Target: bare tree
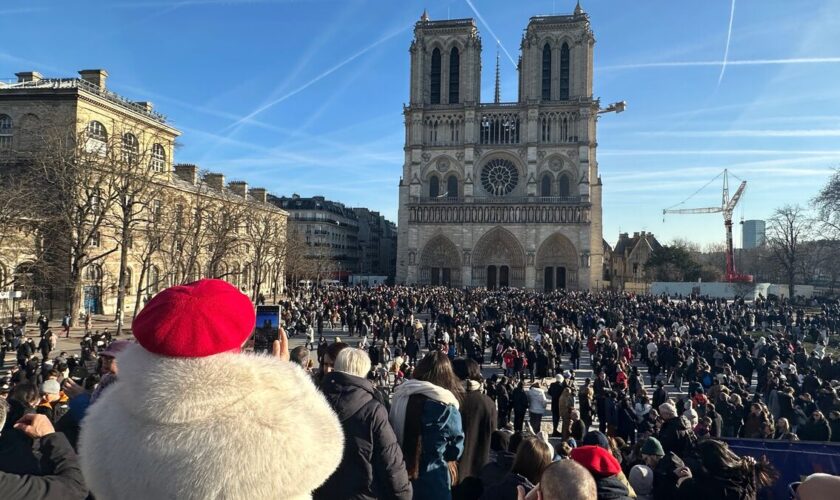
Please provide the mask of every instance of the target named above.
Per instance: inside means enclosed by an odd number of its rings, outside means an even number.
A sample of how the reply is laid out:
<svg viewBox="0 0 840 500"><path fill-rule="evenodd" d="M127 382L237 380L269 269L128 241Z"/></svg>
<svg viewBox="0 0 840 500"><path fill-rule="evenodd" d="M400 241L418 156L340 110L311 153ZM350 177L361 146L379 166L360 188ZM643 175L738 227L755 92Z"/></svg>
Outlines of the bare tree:
<svg viewBox="0 0 840 500"><path fill-rule="evenodd" d="M57 277L66 273L67 292L65 298L65 307L74 322L81 307L81 287L84 271L118 249L118 245L109 246L102 232L106 227L107 219L116 200L115 177L109 173L113 165L120 162L121 148L113 133L109 135L103 130L87 128L77 134L75 124L68 124L42 130L38 147L28 158L25 174L48 195L35 197L31 202L42 216L39 225L40 231L47 240L46 263L51 268L49 273Z"/></svg>
<svg viewBox="0 0 840 500"><path fill-rule="evenodd" d="M782 270L788 286L788 292L790 299L794 297L796 276L800 274L802 265L805 260L805 254L802 244L810 238L812 227L812 222L808 217L804 209L798 205L785 205L775 211L773 215L768 221L767 242L772 258Z"/></svg>
<svg viewBox="0 0 840 500"><path fill-rule="evenodd" d="M248 210L248 206L245 201L226 191L215 192L218 201L210 206L205 212L205 222L207 230L208 246L204 249L206 254L206 268L208 276L219 277L222 273L222 264L242 250L246 254L250 254L250 249L243 247L246 237L243 233L243 227L255 214Z"/></svg>
<svg viewBox="0 0 840 500"><path fill-rule="evenodd" d="M115 128L114 133L120 137L120 154L115 156L109 165L108 174L113 177L114 204L108 222L112 236L119 248L119 266L117 282L117 297L115 317L117 324L117 335L121 334L125 297L127 291L128 265L129 249L139 228L156 224L161 216L162 208L162 197L166 182L164 166L158 151L164 141L149 133L142 133L124 124Z"/></svg>
<svg viewBox="0 0 840 500"><path fill-rule="evenodd" d="M815 207L817 211L818 218L834 239L840 238L840 169L837 169L813 201Z"/></svg>
<svg viewBox="0 0 840 500"><path fill-rule="evenodd" d="M279 224L277 215L271 211L251 203L249 206L248 215L245 225L245 237L252 259L252 300L256 303L261 294L261 288L263 284L270 275L271 267L274 259L278 257L276 249L283 247L281 242L285 237L285 225Z"/></svg>

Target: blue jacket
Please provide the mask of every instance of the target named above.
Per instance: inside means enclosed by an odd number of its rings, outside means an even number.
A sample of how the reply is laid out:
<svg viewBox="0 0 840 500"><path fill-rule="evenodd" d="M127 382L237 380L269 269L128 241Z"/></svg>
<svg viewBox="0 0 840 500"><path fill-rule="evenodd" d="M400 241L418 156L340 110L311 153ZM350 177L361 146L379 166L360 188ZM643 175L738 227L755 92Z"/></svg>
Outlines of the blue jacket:
<svg viewBox="0 0 840 500"><path fill-rule="evenodd" d="M460 412L453 406L429 399L424 403L422 418L422 446L419 476L413 483L413 499L418 500L440 500L451 499L450 484L451 480L447 462L458 460L463 452L464 440Z"/></svg>

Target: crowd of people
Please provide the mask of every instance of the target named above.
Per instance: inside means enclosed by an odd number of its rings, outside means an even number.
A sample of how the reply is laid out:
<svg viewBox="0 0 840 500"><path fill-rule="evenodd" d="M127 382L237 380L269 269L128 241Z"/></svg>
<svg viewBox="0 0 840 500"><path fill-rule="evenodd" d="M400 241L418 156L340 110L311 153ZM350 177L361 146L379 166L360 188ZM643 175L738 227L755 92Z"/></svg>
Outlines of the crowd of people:
<svg viewBox="0 0 840 500"><path fill-rule="evenodd" d="M3 350L18 353L2 386L7 407L0 437L0 490L5 498L84 498L89 488L95 498L322 498L587 499L754 498L779 475L767 461L737 456L720 437L840 442L840 362L832 355L840 328L840 301L798 306L783 300L731 301L699 297L669 298L627 293L464 289L438 287L304 288L288 291L280 303L286 333L305 342L291 351L283 332L270 355L236 354L254 329L253 305L239 291L215 279L166 290L150 300L131 327L136 342L113 339L109 333L88 332L81 340L81 356L51 356L56 337L39 317L40 343L26 337L26 325L11 325L4 333ZM817 474L797 487L798 499L820 499L819 490L835 488L838 477Z"/></svg>

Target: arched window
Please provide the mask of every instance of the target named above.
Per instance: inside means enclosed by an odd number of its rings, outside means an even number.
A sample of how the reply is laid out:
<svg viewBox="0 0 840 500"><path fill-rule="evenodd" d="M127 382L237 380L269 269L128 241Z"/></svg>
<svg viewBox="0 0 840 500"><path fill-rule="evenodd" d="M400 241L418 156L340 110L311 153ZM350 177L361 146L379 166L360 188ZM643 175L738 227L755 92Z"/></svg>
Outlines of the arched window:
<svg viewBox="0 0 840 500"><path fill-rule="evenodd" d="M455 104L459 102L459 71L460 69L459 54L457 47L453 47L450 52L449 67L449 91L448 102L451 104Z"/></svg>
<svg viewBox="0 0 840 500"><path fill-rule="evenodd" d="M126 266L125 272L125 276L124 280L126 292L130 293L133 288L133 273L131 268L127 267Z"/></svg>
<svg viewBox="0 0 840 500"><path fill-rule="evenodd" d="M544 174L541 180L541 185L540 196L547 197L551 196L551 176L548 174Z"/></svg>
<svg viewBox="0 0 840 500"><path fill-rule="evenodd" d="M92 282L97 282L101 281L102 277L102 269L100 265L95 263L93 264L89 264L85 269L85 280Z"/></svg>
<svg viewBox="0 0 840 500"><path fill-rule="evenodd" d="M542 100L547 101L551 99L551 50L550 46L547 42L542 50Z"/></svg>
<svg viewBox="0 0 840 500"><path fill-rule="evenodd" d="M430 75L431 79L430 86L430 94L431 104L440 104L441 92L441 54L439 49L435 48L432 54Z"/></svg>
<svg viewBox="0 0 840 500"><path fill-rule="evenodd" d="M429 198L437 198L440 194L440 190L439 179L436 175L432 175L429 179Z"/></svg>
<svg viewBox="0 0 840 500"><path fill-rule="evenodd" d="M567 100L570 96L570 53L568 44L564 43L561 49L560 58L560 92L559 98L562 100Z"/></svg>
<svg viewBox="0 0 840 500"><path fill-rule="evenodd" d="M448 177L447 182L447 191L446 196L451 198L458 197L459 193L458 185L458 181L457 177L453 174Z"/></svg>
<svg viewBox="0 0 840 500"><path fill-rule="evenodd" d="M123 162L128 163L134 163L139 155L139 142L136 136L131 133L124 133L122 140L122 154Z"/></svg>
<svg viewBox="0 0 840 500"><path fill-rule="evenodd" d="M12 144L13 132L13 124L12 120L10 116L4 114L0 114L0 149L11 148Z"/></svg>
<svg viewBox="0 0 840 500"><path fill-rule="evenodd" d="M562 174L559 179L559 186L558 195L562 197L567 197L571 196L570 191L570 185L569 176L566 174Z"/></svg>
<svg viewBox="0 0 840 500"><path fill-rule="evenodd" d="M166 152L164 147L160 144L155 144L152 146L151 157L151 166L152 170L156 172L160 172L164 171L166 163Z"/></svg>
<svg viewBox="0 0 840 500"><path fill-rule="evenodd" d="M86 128L86 139L85 148L86 152L98 154L104 156L107 151L107 130L101 122L95 121L90 121Z"/></svg>
<svg viewBox="0 0 840 500"><path fill-rule="evenodd" d="M147 293L152 293L156 292L159 288L159 268L153 265L149 268L148 272L147 281Z"/></svg>

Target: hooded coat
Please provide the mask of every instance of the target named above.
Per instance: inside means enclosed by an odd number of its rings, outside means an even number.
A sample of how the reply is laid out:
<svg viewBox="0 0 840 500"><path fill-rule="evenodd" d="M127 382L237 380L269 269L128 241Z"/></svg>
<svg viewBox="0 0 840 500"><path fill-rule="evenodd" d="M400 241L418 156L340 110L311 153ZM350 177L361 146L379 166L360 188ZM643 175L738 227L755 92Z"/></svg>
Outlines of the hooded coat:
<svg viewBox="0 0 840 500"><path fill-rule="evenodd" d="M343 446L342 428L335 414L306 373L294 364L266 356L227 353L195 358L177 358L154 355L135 343L118 355L120 377L88 410L81 427L79 450L84 477L97 500L119 500L176 499L181 500L279 498L304 500L333 473L341 461Z"/></svg>
<svg viewBox="0 0 840 500"><path fill-rule="evenodd" d="M341 464L325 483L312 494L314 499L329 499L342 498L360 500L387 498L408 500L412 498L412 490L404 464L402 451L389 422L387 410L378 399L370 382L363 378L340 372L332 372L326 375L320 386L328 401L337 414L345 434L345 448Z"/></svg>

